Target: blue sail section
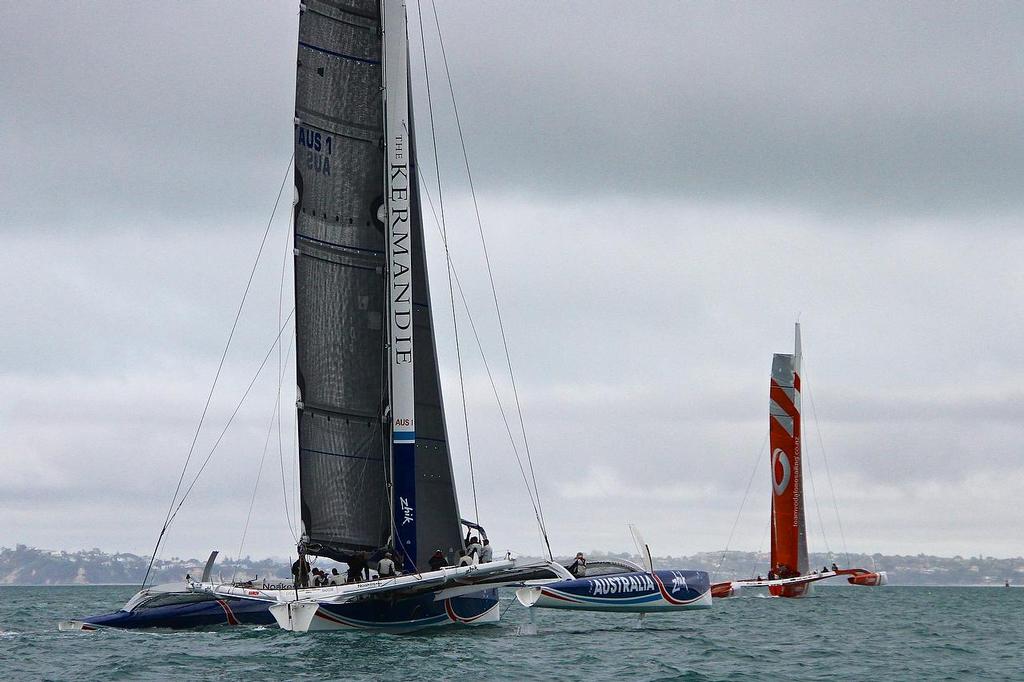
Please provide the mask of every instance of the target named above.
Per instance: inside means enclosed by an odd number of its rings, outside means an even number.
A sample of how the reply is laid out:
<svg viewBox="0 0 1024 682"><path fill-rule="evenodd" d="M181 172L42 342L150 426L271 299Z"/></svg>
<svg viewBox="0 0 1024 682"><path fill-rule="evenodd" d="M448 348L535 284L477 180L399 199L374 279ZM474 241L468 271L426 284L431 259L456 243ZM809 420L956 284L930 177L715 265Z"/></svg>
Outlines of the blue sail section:
<svg viewBox="0 0 1024 682"><path fill-rule="evenodd" d="M396 548L400 547L402 554L401 560L405 571L424 570L424 567L417 567L416 489L415 444L415 435L410 432L399 432L395 431L393 447L394 525L396 536L394 544Z"/></svg>

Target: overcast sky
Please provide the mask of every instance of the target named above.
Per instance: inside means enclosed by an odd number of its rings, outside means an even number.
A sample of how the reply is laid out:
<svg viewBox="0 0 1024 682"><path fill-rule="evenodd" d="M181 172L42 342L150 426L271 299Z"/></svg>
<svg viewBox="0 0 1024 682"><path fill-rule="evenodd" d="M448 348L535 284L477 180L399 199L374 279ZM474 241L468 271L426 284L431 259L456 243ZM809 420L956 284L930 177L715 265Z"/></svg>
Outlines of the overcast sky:
<svg viewBox="0 0 1024 682"><path fill-rule="evenodd" d="M585 3L440 2L438 10L552 544L556 552L632 548L626 521L637 522L656 555L724 548L737 517L731 549L768 549L767 393L772 352L789 352L798 315L804 330L806 495L811 550L1013 556L1024 554L1024 191L1024 7L1014 3ZM161 524L292 150L297 7L294 3L105 3L0 3L0 468L0 544L149 552ZM274 354L169 534L165 555L203 555L212 547L236 554L275 402L277 358ZM462 310L460 327L480 516L498 548L540 553L526 494ZM430 9L425 33L452 256L506 406L512 402ZM198 451L204 458L277 332L280 265L288 260L288 191L266 246ZM284 460L273 433L244 552L283 556L293 547L282 503L281 468L291 490L293 374L286 365ZM453 457L465 517L473 511L443 258L432 220L427 223ZM421 162L436 201L422 71L414 82ZM422 69L415 9L410 7L414 68Z"/></svg>

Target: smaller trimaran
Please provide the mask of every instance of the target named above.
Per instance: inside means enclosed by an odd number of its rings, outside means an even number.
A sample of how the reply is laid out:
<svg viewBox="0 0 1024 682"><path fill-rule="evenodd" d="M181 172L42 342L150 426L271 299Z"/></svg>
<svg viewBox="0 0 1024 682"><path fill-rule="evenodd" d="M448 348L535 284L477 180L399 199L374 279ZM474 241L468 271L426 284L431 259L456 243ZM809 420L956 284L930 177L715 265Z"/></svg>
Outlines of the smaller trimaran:
<svg viewBox="0 0 1024 682"><path fill-rule="evenodd" d="M801 597L809 594L813 583L837 576L846 576L851 584L866 586L879 586L887 583L886 572L874 572L859 568L833 568L829 570L812 570L809 565L806 537L803 488L801 404L801 347L800 324L796 322L794 354L774 354L770 387L769 415L770 425L769 439L772 485L771 524L771 570L769 579L753 578L726 581L712 585L712 595L717 598L735 596L745 588L767 588L771 595L783 597Z"/></svg>

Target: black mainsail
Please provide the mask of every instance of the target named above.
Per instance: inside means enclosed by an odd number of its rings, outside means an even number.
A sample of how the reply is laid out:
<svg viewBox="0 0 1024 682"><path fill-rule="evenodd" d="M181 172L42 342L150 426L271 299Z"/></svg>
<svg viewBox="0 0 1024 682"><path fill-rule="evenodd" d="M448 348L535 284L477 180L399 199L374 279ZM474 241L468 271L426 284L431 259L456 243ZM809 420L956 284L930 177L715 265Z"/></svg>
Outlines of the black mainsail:
<svg viewBox="0 0 1024 682"><path fill-rule="evenodd" d="M342 559L354 552L399 544L392 510L400 505L390 492L395 478L415 484L415 537L401 544L415 549L415 563L421 567L435 548L451 552L462 543L443 412L428 292L421 219L416 190L414 149L409 144L409 237L412 267L415 413L415 451L392 469L391 387L388 292L389 282L386 163L386 128L381 7L373 0L308 1L303 5L299 25L295 115L296 203L294 213L297 378L302 540L300 551Z"/></svg>

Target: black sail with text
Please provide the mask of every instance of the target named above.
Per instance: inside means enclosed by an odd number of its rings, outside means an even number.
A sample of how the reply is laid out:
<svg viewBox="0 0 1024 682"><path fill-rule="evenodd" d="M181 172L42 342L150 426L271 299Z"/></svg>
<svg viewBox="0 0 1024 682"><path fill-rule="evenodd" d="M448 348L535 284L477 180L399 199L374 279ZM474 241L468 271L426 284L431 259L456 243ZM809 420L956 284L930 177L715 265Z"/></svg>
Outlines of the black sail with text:
<svg viewBox="0 0 1024 682"><path fill-rule="evenodd" d="M389 446L382 414L386 402L385 341L385 233L377 214L384 192L384 169L380 11L377 1L328 2L309 0L303 6L299 23L295 115L295 180L297 201L294 217L297 381L299 390L298 423L302 529L308 552L339 557L352 550L377 548L386 543L390 533L390 515L386 480Z"/></svg>
<svg viewBox="0 0 1024 682"><path fill-rule="evenodd" d="M378 2L307 0L300 17L295 116L296 183L295 242L296 335L301 518L306 551L342 559L352 551L383 547L391 536L391 514L387 486L390 462L390 425L386 421L388 399L386 277L386 232L379 216L385 193L382 46ZM411 232L414 305L414 379L416 423L415 471L418 566L425 566L430 553L439 547L452 558L462 545L458 505L451 467L435 347L413 143L412 148Z"/></svg>

